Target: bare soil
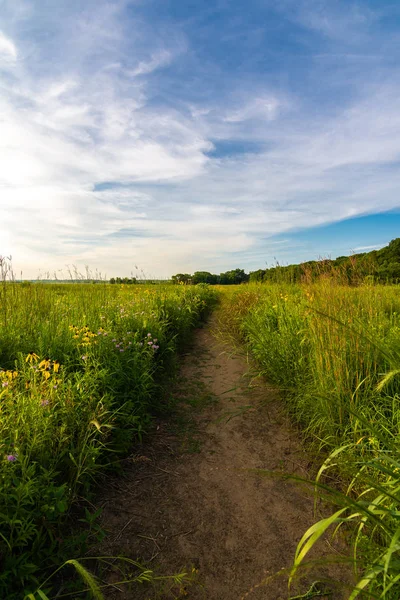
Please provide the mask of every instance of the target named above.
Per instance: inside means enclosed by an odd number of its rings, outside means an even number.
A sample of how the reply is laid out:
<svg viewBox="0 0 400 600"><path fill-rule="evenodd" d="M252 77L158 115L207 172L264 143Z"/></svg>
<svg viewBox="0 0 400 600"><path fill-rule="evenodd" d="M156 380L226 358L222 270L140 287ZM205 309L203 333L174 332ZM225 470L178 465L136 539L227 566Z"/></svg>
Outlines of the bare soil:
<svg viewBox="0 0 400 600"><path fill-rule="evenodd" d="M325 584L324 593L304 595L304 599L316 597L337 600L344 597L342 582L349 579L341 566L321 566L318 571L307 574L288 594L286 574L269 578L281 570L290 567L298 541L315 519L313 512L313 497L308 489L283 477L264 476L262 470L306 476L311 463L299 440L299 432L288 422L279 393L260 378L254 378L247 360L213 335L215 315L204 328L196 331L191 348L183 357L179 378L171 393L179 402L180 409L172 424L161 422L152 437L131 460L123 476L108 481L102 496L103 526L109 533L100 551L108 555L123 555L144 562L157 573L166 575L194 568L198 571L197 583L184 590L174 586L174 593L160 590L157 598L188 598L196 600L286 599L308 591L313 582L331 579L331 583ZM109 600L147 599L155 597L153 591L142 586L131 589L117 585L106 595ZM320 545L316 556L339 555L326 538ZM121 580L121 574L108 573L108 583Z"/></svg>

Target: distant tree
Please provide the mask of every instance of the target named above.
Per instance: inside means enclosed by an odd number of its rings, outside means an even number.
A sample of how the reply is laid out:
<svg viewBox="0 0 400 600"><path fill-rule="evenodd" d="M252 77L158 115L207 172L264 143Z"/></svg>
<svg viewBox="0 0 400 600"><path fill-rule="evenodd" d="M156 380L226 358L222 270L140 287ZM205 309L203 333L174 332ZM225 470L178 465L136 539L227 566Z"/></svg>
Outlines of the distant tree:
<svg viewBox="0 0 400 600"><path fill-rule="evenodd" d="M188 284L192 282L192 275L179 273L179 274L174 275L170 278L174 284Z"/></svg>
<svg viewBox="0 0 400 600"><path fill-rule="evenodd" d="M116 282L115 278L113 276L109 281L110 284L115 284Z"/></svg>
<svg viewBox="0 0 400 600"><path fill-rule="evenodd" d="M249 275L242 269L236 268L238 269L231 270L220 274L219 280L222 285L228 285L244 283L249 281Z"/></svg>
<svg viewBox="0 0 400 600"><path fill-rule="evenodd" d="M217 275L212 274L209 272L198 271L200 272L195 272L193 276L192 281L193 284L204 283L211 284L215 284L219 281Z"/></svg>
<svg viewBox="0 0 400 600"><path fill-rule="evenodd" d="M256 271L250 272L249 275L249 281L252 282L262 282L265 274L265 270L263 269L259 269Z"/></svg>

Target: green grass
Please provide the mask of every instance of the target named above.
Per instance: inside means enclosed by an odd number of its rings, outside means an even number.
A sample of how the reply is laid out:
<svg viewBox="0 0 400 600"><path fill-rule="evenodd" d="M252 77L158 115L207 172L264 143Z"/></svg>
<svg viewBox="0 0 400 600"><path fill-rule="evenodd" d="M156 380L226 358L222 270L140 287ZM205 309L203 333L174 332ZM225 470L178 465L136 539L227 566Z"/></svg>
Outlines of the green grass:
<svg viewBox="0 0 400 600"><path fill-rule="evenodd" d="M231 331L242 336L264 375L283 390L288 409L292 417L303 429L306 439L326 457L317 482L318 489L339 507L331 522L351 533L352 561L357 584L348 597L399 599L400 593L400 425L400 295L398 286L376 286L344 287L328 279L318 283L306 285L247 285L225 293L225 318ZM299 545L294 567L300 567L309 550L330 522L323 520L309 530Z"/></svg>
<svg viewBox="0 0 400 600"><path fill-rule="evenodd" d="M67 285L0 283L0 545L1 568L0 577L0 597L10 600L34 593L45 576L80 550L66 534L66 525L77 505L83 506L90 497L98 472L116 464L149 429L153 415L165 411L160 385L173 367L176 353L189 337L191 329L207 314L217 294L206 286L135 286L75 284ZM51 588L40 590L51 597Z"/></svg>

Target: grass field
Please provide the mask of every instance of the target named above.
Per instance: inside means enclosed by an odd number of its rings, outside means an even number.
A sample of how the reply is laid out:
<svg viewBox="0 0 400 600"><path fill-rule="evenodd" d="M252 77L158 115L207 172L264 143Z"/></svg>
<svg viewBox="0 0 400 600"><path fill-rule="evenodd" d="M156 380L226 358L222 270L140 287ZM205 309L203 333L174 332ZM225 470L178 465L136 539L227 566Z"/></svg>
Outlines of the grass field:
<svg viewBox="0 0 400 600"><path fill-rule="evenodd" d="M119 460L148 429L153 415L164 410L160 384L173 366L175 355L193 328L209 310L216 294L206 286L127 286L100 284L73 284L67 285L2 283L0 287L0 482L0 597L10 600L35 592L38 585L67 558L75 557L90 536L96 533L96 520L88 500L98 472L117 467ZM85 525L82 539L66 535L65 525L78 503L80 507L74 518L83 517Z"/></svg>
<svg viewBox="0 0 400 600"><path fill-rule="evenodd" d="M0 598L36 598L38 585L67 558L79 556L99 534L90 501L98 473L118 469L120 460L149 429L154 415L168 410L161 387L191 329L211 310L217 296L223 297L221 313L231 335L244 339L262 374L283 390L287 408L321 463L316 485L320 494L338 506L331 519L320 520L299 543L292 574L307 558L308 551L330 524L341 526L353 551L352 562L358 584L348 597L398 599L400 576L400 458L399 454L400 424L400 297L397 286L340 286L332 278L308 285L271 284L218 287L166 285L162 286L89 284L0 284L0 435L1 452L0 471ZM82 520L83 531L68 537L65 530L72 517ZM40 589L47 594L49 585Z"/></svg>
<svg viewBox="0 0 400 600"><path fill-rule="evenodd" d="M337 285L332 279L311 285L247 285L230 291L226 298L225 316L229 319L230 329L242 335L266 378L283 389L289 411L324 462L317 478L318 491L339 506L333 520L345 530L353 550L353 566L358 584L348 597L399 599L400 563L398 556L400 548L400 377L400 296L398 286L362 286L353 288ZM306 534L299 544L294 571L299 566L318 537L332 521L323 520Z"/></svg>

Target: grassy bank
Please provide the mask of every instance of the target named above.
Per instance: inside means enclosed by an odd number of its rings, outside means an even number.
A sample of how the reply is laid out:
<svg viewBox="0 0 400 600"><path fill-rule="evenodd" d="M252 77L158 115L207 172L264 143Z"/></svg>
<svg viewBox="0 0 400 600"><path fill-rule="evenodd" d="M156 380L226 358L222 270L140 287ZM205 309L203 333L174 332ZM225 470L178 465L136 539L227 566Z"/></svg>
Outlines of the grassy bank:
<svg viewBox="0 0 400 600"><path fill-rule="evenodd" d="M400 565L398 558L400 531L400 460L399 451L400 417L399 401L400 385L400 294L397 286L364 286L353 288L341 286L330 280L310 285L248 285L231 291L225 299L230 328L244 337L263 374L283 389L289 412L326 460L319 475L320 490L339 506L334 523L347 523L352 532L353 564L358 584L348 597L383 598L394 600L399 597ZM298 566L307 554L307 542L311 546L329 522L322 521L301 542L296 560ZM329 486L329 476L340 479L349 486L340 492L336 486Z"/></svg>
<svg viewBox="0 0 400 600"><path fill-rule="evenodd" d="M206 286L187 287L167 286L59 285L2 283L0 287L0 448L0 562L0 597L11 599L33 592L48 573L74 554L76 540L66 537L65 525L77 500L82 506L89 497L98 472L116 463L147 430L154 413L163 410L159 386L175 355L193 328L212 306L216 294ZM86 520L91 524L90 507L87 503Z"/></svg>

